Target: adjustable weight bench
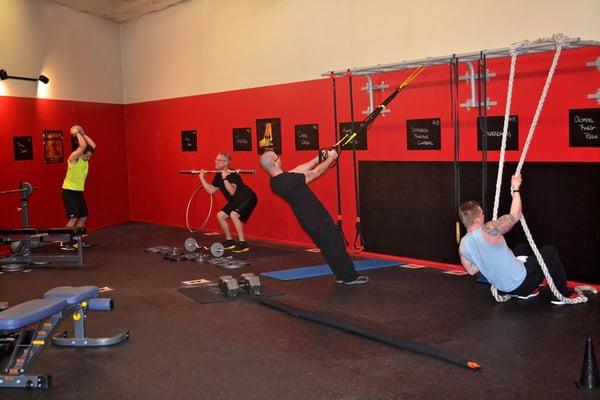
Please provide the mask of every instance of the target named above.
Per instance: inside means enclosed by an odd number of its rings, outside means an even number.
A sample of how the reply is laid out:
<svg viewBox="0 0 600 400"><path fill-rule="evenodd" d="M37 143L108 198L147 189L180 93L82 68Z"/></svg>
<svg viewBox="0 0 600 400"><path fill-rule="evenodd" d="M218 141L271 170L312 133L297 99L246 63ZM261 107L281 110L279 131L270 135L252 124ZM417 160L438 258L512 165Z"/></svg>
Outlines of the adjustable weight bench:
<svg viewBox="0 0 600 400"><path fill-rule="evenodd" d="M48 389L51 385L51 375L27 375L27 369L31 366L50 340L57 346L90 347L105 346L119 343L128 340L129 332L121 332L112 337L102 338L87 338L85 332L85 321L88 311L111 311L113 307L112 299L105 298L97 298L98 288L94 286L83 286L79 287L57 287L46 292L43 299L30 300L12 307L0 313L0 336L6 336L18 331L18 336L8 362L5 367L0 370L0 388ZM62 321L69 316L74 320L74 336L69 338L64 334L53 335ZM34 327L30 342L26 344L23 339L29 325Z"/></svg>
<svg viewBox="0 0 600 400"><path fill-rule="evenodd" d="M77 262L79 266L83 267L83 254L82 237L86 233L86 229L81 227L75 227L71 228L64 227L60 228L26 228L0 229L1 239L2 243L8 244L19 241L19 245L15 249L13 254L0 259L0 264L17 264L22 263L29 264L59 262ZM54 254L40 254L36 255L32 254L32 236L35 236L37 240L44 242L52 242L54 241L67 242L74 240L78 244L77 249L77 254L72 255Z"/></svg>

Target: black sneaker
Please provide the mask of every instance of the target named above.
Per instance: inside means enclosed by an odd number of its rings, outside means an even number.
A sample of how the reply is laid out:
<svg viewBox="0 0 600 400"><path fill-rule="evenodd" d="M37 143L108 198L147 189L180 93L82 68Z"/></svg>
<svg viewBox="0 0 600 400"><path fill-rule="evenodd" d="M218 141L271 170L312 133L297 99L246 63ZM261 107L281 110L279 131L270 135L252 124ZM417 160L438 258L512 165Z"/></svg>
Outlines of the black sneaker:
<svg viewBox="0 0 600 400"><path fill-rule="evenodd" d="M230 239L232 240L227 240L224 242L223 243L224 250L230 250L235 248L236 247L236 243L235 240Z"/></svg>
<svg viewBox="0 0 600 400"><path fill-rule="evenodd" d="M337 281L335 282L342 283L347 286L352 285L356 285L365 284L369 282L369 278L367 276L359 275L354 280L350 281Z"/></svg>
<svg viewBox="0 0 600 400"><path fill-rule="evenodd" d="M234 253L244 253L250 251L250 248L247 246L245 241L240 241L235 248L231 250Z"/></svg>

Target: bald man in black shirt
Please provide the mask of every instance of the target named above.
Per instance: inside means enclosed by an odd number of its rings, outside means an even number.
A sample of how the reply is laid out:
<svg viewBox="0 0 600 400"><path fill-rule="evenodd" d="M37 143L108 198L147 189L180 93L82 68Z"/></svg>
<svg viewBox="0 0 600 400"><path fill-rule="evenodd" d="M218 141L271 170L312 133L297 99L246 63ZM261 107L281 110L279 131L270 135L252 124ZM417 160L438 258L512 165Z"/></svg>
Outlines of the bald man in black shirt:
<svg viewBox="0 0 600 400"><path fill-rule="evenodd" d="M327 210L308 186L308 184L325 173L336 159L338 155L335 150L329 150L327 159L320 163L318 157L296 167L288 172L283 171L281 157L272 151L267 151L260 157L260 166L271 176L270 183L272 191L289 203L298 221L304 230L311 238L321 251L321 253L335 274L337 282L347 285L365 284L370 280L366 276L358 275L351 259L346 250L344 241Z"/></svg>

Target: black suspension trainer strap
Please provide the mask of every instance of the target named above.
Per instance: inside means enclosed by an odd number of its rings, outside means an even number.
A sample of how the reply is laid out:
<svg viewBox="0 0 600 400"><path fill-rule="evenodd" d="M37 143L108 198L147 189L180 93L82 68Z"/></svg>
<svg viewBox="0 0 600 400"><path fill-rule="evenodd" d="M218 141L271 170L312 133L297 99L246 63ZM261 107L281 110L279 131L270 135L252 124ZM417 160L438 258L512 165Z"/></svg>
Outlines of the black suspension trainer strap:
<svg viewBox="0 0 600 400"><path fill-rule="evenodd" d="M487 118L487 84L486 61L486 57L482 50L478 62L478 95L479 99L478 108L478 115L480 120L481 140L482 162L481 169L482 173L481 180L481 205L484 215L487 215L487 134L487 127L488 123Z"/></svg>
<svg viewBox="0 0 600 400"><path fill-rule="evenodd" d="M352 142L352 156L355 199L356 212L355 231L355 236L353 246L356 249L361 251L364 246L364 242L362 234L359 192L357 162L356 151L357 137ZM355 127L353 93L353 81L351 71L348 69L349 95L350 103L351 125L352 132L360 132L363 124L360 124L358 131ZM366 128L364 132L366 134Z"/></svg>
<svg viewBox="0 0 600 400"><path fill-rule="evenodd" d="M458 93L459 85L459 62L454 54L450 62L450 86L451 108L451 119L454 135L454 155L453 159L454 175L454 212L457 213L460 206L461 197L460 178L460 172L459 157L460 153L459 116ZM460 241L460 221L457 219L455 227L457 245Z"/></svg>
<svg viewBox="0 0 600 400"><path fill-rule="evenodd" d="M349 244L347 239L344 233L342 223L342 208L341 193L340 170L340 165L338 161L335 166L336 170L337 204L337 218L336 225L339 232L343 239L346 246ZM332 85L334 117L334 135L336 144L339 140L338 120L337 109L337 97L336 78L334 72L331 73Z"/></svg>

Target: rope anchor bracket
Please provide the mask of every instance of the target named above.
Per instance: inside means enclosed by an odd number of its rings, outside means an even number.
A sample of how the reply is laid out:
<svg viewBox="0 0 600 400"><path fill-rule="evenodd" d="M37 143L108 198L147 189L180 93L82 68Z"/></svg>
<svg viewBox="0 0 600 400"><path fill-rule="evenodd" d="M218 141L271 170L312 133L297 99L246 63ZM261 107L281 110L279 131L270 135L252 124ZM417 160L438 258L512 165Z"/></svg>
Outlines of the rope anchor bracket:
<svg viewBox="0 0 600 400"><path fill-rule="evenodd" d="M586 66L591 67L595 67L599 72L600 70L600 58L599 56L596 60L592 61L586 63ZM600 105L600 88L594 93L588 94L587 97L589 99L595 99Z"/></svg>
<svg viewBox="0 0 600 400"><path fill-rule="evenodd" d="M374 110L374 106L373 91L379 90L383 93L385 89L389 88L389 85L382 80L380 84L373 85L371 75L367 74L365 76L367 80L367 84L360 89L367 92L368 92L369 98L369 105L367 109L362 111L362 115L368 115ZM384 116L392 110L386 108L381 111L382 116Z"/></svg>
<svg viewBox="0 0 600 400"><path fill-rule="evenodd" d="M472 108L477 108L481 106L485 106L489 110L491 106L496 106L497 102L487 98L485 103L477 100L475 84L475 80L479 78L478 74L475 73L474 68L470 61L465 63L469 69L469 72L466 72L464 76L459 77L459 81L463 80L470 82L471 92L471 98L467 99L466 102L460 104L460 108L467 108L468 112ZM487 83L491 77L495 77L496 73L488 71L487 67L484 77Z"/></svg>
<svg viewBox="0 0 600 400"><path fill-rule="evenodd" d="M589 99L595 99L600 105L600 88L598 89L597 89L596 93L588 94L587 97Z"/></svg>

